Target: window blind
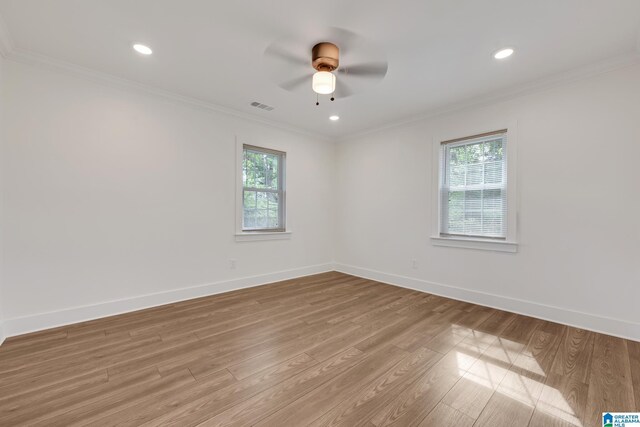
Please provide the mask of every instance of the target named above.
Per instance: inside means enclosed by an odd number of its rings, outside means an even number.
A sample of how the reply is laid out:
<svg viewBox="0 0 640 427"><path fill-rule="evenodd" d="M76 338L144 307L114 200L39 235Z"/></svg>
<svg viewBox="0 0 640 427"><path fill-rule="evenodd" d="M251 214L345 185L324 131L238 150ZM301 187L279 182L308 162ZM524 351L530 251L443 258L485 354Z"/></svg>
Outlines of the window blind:
<svg viewBox="0 0 640 427"><path fill-rule="evenodd" d="M504 130L466 138L443 142L441 147L440 190L441 203L440 222L440 234L444 236L461 236L485 238L505 239L507 231L507 175L506 154L507 134Z"/></svg>
<svg viewBox="0 0 640 427"><path fill-rule="evenodd" d="M285 153L277 151L248 145L244 145L242 169L243 179L243 206L242 227L244 231L285 231L284 192L284 165Z"/></svg>

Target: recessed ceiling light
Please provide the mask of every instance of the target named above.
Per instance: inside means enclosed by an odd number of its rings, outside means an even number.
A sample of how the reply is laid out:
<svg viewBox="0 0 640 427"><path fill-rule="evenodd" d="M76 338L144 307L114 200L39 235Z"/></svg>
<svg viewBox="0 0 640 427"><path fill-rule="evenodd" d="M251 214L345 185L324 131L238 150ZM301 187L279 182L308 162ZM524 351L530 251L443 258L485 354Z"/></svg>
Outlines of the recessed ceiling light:
<svg viewBox="0 0 640 427"><path fill-rule="evenodd" d="M332 121L336 121L340 119L340 117L336 115L333 115L328 118Z"/></svg>
<svg viewBox="0 0 640 427"><path fill-rule="evenodd" d="M133 49L137 51L139 53L145 55L151 55L152 53L152 49L145 45L141 44L134 44L133 47Z"/></svg>
<svg viewBox="0 0 640 427"><path fill-rule="evenodd" d="M494 58L497 59L504 59L510 56L514 53L514 49L510 48L505 48L498 51L494 54Z"/></svg>

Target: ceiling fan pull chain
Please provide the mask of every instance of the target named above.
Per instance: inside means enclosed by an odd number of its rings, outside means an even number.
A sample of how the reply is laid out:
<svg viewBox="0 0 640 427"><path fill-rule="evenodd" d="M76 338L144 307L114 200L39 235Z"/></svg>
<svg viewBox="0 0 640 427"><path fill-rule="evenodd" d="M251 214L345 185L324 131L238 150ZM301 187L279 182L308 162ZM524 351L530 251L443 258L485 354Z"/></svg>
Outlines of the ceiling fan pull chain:
<svg viewBox="0 0 640 427"><path fill-rule="evenodd" d="M331 99L330 97L330 101L334 101L335 99L335 90L332 94Z"/></svg>
<svg viewBox="0 0 640 427"><path fill-rule="evenodd" d="M319 96L316 92L316 106L320 105L319 104Z"/></svg>

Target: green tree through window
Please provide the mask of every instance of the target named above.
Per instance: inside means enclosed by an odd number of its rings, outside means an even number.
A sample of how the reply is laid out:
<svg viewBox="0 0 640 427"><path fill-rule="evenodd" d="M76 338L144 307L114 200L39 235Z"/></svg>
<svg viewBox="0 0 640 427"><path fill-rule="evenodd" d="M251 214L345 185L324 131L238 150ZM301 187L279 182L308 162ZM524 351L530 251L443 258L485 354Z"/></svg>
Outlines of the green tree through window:
<svg viewBox="0 0 640 427"><path fill-rule="evenodd" d="M243 179L243 207L242 230L247 231L285 231L284 200L284 167L285 153L267 149L245 145L243 151L242 175Z"/></svg>
<svg viewBox="0 0 640 427"><path fill-rule="evenodd" d="M443 144L441 174L441 221L440 230L442 235L456 235L476 237L505 238L507 230L506 223L507 202L506 197L506 158L505 153L506 133L459 140Z"/></svg>

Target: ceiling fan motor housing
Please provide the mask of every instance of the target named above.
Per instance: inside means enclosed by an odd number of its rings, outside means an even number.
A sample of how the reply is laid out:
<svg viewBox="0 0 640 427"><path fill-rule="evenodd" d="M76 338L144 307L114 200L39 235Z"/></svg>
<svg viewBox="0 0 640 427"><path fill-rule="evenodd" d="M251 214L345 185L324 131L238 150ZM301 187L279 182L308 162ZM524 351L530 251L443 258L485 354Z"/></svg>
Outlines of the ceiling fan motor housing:
<svg viewBox="0 0 640 427"><path fill-rule="evenodd" d="M315 45L312 50L312 67L318 71L333 71L339 67L339 49L335 44L327 42L323 42Z"/></svg>

